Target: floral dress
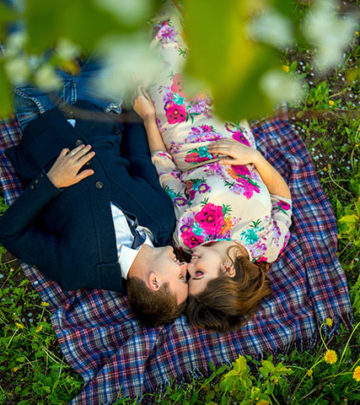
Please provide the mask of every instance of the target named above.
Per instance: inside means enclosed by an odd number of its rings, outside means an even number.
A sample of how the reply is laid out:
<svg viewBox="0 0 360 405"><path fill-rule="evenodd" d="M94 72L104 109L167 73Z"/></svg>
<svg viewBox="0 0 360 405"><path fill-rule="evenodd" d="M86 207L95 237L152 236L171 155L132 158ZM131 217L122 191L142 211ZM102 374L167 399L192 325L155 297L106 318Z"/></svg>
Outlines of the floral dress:
<svg viewBox="0 0 360 405"><path fill-rule="evenodd" d="M237 241L247 249L250 260L271 262L275 261L289 239L292 207L291 200L269 193L254 165L221 166L218 162L202 163L217 157L208 151L210 143L222 139L232 139L252 148L256 148L255 141L249 126L245 120L237 124L223 122L214 115L210 97L203 93L189 99L183 89L181 70L188 50L181 34L180 18L173 14L171 18L165 18L156 25L153 46L159 48L168 73L148 91L156 108L158 126L168 151L158 151L153 154L152 160L158 172L161 185L172 199L175 208L177 223L173 238L174 244L189 252L195 247L214 241Z"/></svg>

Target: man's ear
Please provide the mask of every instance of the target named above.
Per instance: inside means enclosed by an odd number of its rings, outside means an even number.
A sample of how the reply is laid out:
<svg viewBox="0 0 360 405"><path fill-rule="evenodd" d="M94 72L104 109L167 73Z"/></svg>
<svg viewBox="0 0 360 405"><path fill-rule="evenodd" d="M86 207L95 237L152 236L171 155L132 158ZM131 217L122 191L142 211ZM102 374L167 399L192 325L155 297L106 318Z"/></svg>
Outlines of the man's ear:
<svg viewBox="0 0 360 405"><path fill-rule="evenodd" d="M148 274L147 283L148 288L149 288L154 291L158 291L159 290L161 286L159 277L153 272L151 272Z"/></svg>
<svg viewBox="0 0 360 405"><path fill-rule="evenodd" d="M223 270L225 275L231 278L235 277L236 273L236 270L234 266L231 261L227 261L223 263Z"/></svg>

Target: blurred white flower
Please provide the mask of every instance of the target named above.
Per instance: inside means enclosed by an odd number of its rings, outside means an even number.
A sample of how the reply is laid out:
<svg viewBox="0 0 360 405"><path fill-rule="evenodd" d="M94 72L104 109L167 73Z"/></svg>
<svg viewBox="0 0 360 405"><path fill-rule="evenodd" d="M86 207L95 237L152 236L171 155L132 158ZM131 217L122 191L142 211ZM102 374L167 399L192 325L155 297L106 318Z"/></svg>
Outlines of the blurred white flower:
<svg viewBox="0 0 360 405"><path fill-rule="evenodd" d="M339 16L336 12L336 4L335 0L317 0L314 6L308 13L304 21L303 30L304 34L317 51L314 60L317 67L320 71L324 71L332 67L336 66L343 61L343 56L344 50L348 47L356 29L358 22L354 16Z"/></svg>
<svg viewBox="0 0 360 405"><path fill-rule="evenodd" d="M260 86L263 92L272 100L276 103L281 102L294 102L298 101L303 97L304 93L302 82L299 76L292 74L286 73L283 71L274 69L269 71L264 74L260 81Z"/></svg>
<svg viewBox="0 0 360 405"><path fill-rule="evenodd" d="M8 77L13 85L18 86L24 84L29 78L31 71L27 58L24 56L17 56L6 60L5 67Z"/></svg>
<svg viewBox="0 0 360 405"><path fill-rule="evenodd" d="M252 39L258 40L264 42L281 49L288 47L293 44L294 40L292 25L289 19L288 19L279 13L273 10L265 10L262 14L255 18L255 20L248 26L248 36Z"/></svg>
<svg viewBox="0 0 360 405"><path fill-rule="evenodd" d="M45 91L50 91L58 89L62 86L62 81L56 73L53 67L49 65L43 65L35 72L34 77L35 84L40 88L44 90Z"/></svg>
<svg viewBox="0 0 360 405"><path fill-rule="evenodd" d="M123 24L132 25L140 22L148 15L151 10L151 0L95 0L98 6L110 12L118 18Z"/></svg>
<svg viewBox="0 0 360 405"><path fill-rule="evenodd" d="M6 57L12 57L16 55L22 51L27 40L27 35L25 31L24 30L20 30L15 32L8 35L6 39L6 41L4 45L4 49Z"/></svg>
<svg viewBox="0 0 360 405"><path fill-rule="evenodd" d="M117 100L120 98L126 98L134 93L139 85L146 87L150 86L157 78L161 77L163 71L161 63L156 51L150 48L148 39L140 34L133 34L133 35L109 38L99 45L99 53L102 59L103 68L101 70L93 80L92 85L94 91L98 92L100 96Z"/></svg>
<svg viewBox="0 0 360 405"><path fill-rule="evenodd" d="M56 48L56 52L60 59L65 60L67 61L72 60L78 56L79 56L80 52L80 47L75 44L66 38L61 38L58 42Z"/></svg>

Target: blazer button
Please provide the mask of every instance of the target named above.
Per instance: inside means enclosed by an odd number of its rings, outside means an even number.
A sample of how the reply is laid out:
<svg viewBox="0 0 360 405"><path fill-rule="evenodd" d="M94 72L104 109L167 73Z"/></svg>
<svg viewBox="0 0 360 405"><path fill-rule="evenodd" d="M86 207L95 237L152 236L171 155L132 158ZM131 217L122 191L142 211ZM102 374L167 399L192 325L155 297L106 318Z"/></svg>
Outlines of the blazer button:
<svg viewBox="0 0 360 405"><path fill-rule="evenodd" d="M95 184L95 187L100 190L101 189L103 188L103 182L99 181L98 180Z"/></svg>
<svg viewBox="0 0 360 405"><path fill-rule="evenodd" d="M77 146L81 146L80 145L84 144L83 140L79 139L78 138L75 142L76 147Z"/></svg>
<svg viewBox="0 0 360 405"><path fill-rule="evenodd" d="M39 180L37 179L33 182L36 184L40 183L39 182Z"/></svg>

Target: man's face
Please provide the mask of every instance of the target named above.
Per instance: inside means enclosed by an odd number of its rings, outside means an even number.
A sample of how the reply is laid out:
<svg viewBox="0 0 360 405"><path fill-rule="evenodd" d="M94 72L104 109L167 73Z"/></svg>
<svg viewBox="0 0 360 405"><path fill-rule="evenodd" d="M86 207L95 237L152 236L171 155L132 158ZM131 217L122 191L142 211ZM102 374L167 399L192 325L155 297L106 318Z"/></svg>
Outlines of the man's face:
<svg viewBox="0 0 360 405"><path fill-rule="evenodd" d="M182 263L177 260L172 247L170 246L154 248L155 257L152 265L153 270L161 276L162 283L168 283L170 292L176 295L178 305L182 304L187 299L188 295L187 272L187 263Z"/></svg>

